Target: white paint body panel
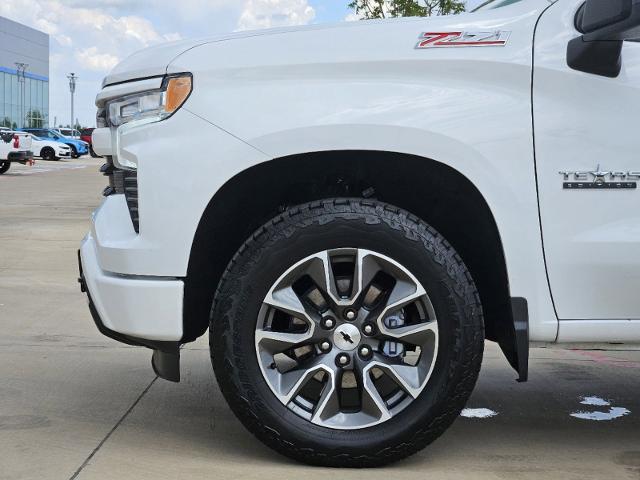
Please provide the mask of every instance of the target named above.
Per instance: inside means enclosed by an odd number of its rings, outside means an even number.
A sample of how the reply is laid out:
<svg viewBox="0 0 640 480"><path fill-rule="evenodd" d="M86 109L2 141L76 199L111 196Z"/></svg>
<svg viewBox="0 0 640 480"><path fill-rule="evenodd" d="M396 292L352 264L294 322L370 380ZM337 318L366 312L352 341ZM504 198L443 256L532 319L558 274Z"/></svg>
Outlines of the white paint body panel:
<svg viewBox="0 0 640 480"><path fill-rule="evenodd" d="M625 42L623 49L623 70L618 78L608 78L579 72L569 68L566 61L566 44L580 35L574 28L574 15L584 0L563 0L552 6L540 21L536 36L533 98L536 142L535 142L543 235L550 283L559 319L640 319L640 194L639 190L595 190L573 191L562 189L563 178L559 171L600 171L640 171L640 139L637 120L640 109L640 43Z"/></svg>
<svg viewBox="0 0 640 480"><path fill-rule="evenodd" d="M138 165L140 233L136 235L123 195L114 195L106 198L94 216L92 234L96 242L99 265L104 270L121 274L166 277L186 277L191 247L199 221L213 195L227 180L243 170L268 159L264 154L183 109L166 121L147 125L122 133L121 129L113 131L113 144L118 156ZM204 158L200 152L209 152L214 144L216 155ZM180 152L188 144L188 153Z"/></svg>
<svg viewBox="0 0 640 480"><path fill-rule="evenodd" d="M104 325L111 330L134 337L162 341L178 341L182 336L183 281L177 280L143 279L126 278L101 270L97 260L95 239L89 234L83 241L81 248L81 256L86 282L96 309Z"/></svg>
<svg viewBox="0 0 640 480"><path fill-rule="evenodd" d="M165 121L132 128L94 130L93 139L97 153L109 154L138 166L140 234L134 232L124 199L119 195L109 196L95 216L91 236L95 243L95 262L99 270L134 276L185 277L192 243L199 220L213 196L230 178L255 165L288 155L331 150L372 150L404 153L440 161L458 171L477 187L493 212L504 247L511 295L528 299L531 340L556 341L559 327L547 281L539 217L534 156L531 87L534 32L537 20L550 5L548 0L525 0L507 7L473 14L429 19L406 19L242 33L197 41L181 42L140 52L119 65L105 80L105 85L166 73L192 72L194 88L192 95L177 113ZM507 46L414 49L424 31L469 31L505 30L510 32ZM137 88L133 83L107 87L98 99L100 104L122 89ZM136 320L138 331L155 332L155 319L147 316Z"/></svg>
<svg viewBox="0 0 640 480"><path fill-rule="evenodd" d="M531 333L534 339L556 340L557 323L549 296L540 238L533 157L530 94L533 31L540 14L550 4L545 0L531 0L483 13L426 19L407 19L340 26L322 30L305 30L205 44L181 54L169 67L169 72L192 71L195 89L185 108L217 125L274 158L306 152L337 150L376 150L398 152L434 159L451 166L470 179L485 197L497 221L504 246L512 296L527 297L532 318ZM507 47L474 47L421 50L414 48L424 31L504 29L512 32Z"/></svg>
<svg viewBox="0 0 640 480"><path fill-rule="evenodd" d="M581 321L569 320L559 321L559 328L558 343L569 343L573 342L582 343L614 343L637 342L640 340L640 321L636 320L619 320L610 319L606 320L586 320Z"/></svg>

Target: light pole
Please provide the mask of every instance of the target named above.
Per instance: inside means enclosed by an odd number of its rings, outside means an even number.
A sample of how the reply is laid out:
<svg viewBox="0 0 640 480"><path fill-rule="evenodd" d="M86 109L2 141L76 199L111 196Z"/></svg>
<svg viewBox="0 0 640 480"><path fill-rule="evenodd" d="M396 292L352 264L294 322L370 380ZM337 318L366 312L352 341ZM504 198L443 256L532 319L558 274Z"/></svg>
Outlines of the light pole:
<svg viewBox="0 0 640 480"><path fill-rule="evenodd" d="M71 96L71 122L70 127L74 129L74 97L76 86L76 80L79 78L73 72L66 76L69 80L69 85Z"/></svg>
<svg viewBox="0 0 640 480"><path fill-rule="evenodd" d="M25 114L24 110L25 106L25 74L28 64L19 62L15 62L17 73L18 80L20 87L19 98L20 96L20 128L25 128Z"/></svg>

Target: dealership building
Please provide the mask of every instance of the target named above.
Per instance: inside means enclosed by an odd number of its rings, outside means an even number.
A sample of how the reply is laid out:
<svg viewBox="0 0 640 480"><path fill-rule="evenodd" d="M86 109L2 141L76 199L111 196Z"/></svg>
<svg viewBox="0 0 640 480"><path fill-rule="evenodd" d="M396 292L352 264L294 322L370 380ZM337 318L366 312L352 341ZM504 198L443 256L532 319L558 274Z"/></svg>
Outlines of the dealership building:
<svg viewBox="0 0 640 480"><path fill-rule="evenodd" d="M18 128L31 126L36 127L49 126L49 35L0 16L0 126Z"/></svg>

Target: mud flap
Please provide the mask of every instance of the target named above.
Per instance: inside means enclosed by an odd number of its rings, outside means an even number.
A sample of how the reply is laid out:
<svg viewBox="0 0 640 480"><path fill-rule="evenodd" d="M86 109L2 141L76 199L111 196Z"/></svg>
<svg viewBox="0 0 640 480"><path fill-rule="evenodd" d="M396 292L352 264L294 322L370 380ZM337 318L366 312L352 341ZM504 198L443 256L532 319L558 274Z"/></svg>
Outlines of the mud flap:
<svg viewBox="0 0 640 480"><path fill-rule="evenodd" d="M529 320L527 299L518 297L511 297L512 328L507 332L503 332L498 342L503 352L509 363L519 375L518 382L526 382L528 378L529 342Z"/></svg>
<svg viewBox="0 0 640 480"><path fill-rule="evenodd" d="M154 349L152 356L152 366L154 371L159 377L172 382L180 382L180 352L177 345L169 351L166 351L169 349Z"/></svg>

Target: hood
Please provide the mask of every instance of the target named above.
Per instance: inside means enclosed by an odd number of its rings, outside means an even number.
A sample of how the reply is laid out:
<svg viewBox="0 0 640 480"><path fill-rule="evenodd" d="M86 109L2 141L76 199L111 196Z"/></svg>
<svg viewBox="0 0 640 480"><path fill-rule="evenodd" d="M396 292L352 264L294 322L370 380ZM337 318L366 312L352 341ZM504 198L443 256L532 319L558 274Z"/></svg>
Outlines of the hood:
<svg viewBox="0 0 640 480"><path fill-rule="evenodd" d="M185 40L183 41L171 42L148 48L139 51L126 58L113 68L109 74L104 78L102 86L105 86L137 79L165 75L167 66L173 59L185 51L198 45L198 42L193 40Z"/></svg>
<svg viewBox="0 0 640 480"><path fill-rule="evenodd" d="M141 50L124 59L104 78L102 86L106 86L138 79L161 76L166 74L168 66L178 57L187 51L202 45L236 39L284 34L292 32L352 28L373 23L392 23L412 21L424 21L424 19L408 18L396 18L396 19L348 22L331 24L311 25L236 32L227 34L207 37L198 39L184 40L166 43Z"/></svg>
<svg viewBox="0 0 640 480"><path fill-rule="evenodd" d="M456 16L434 17L427 18L421 17L414 17L394 18L382 20L372 20L275 28L251 31L243 31L197 39L176 41L148 48L137 52L125 59L112 70L103 81L103 86L139 79L161 76L167 73L181 73L178 65L172 72L168 71L173 62L186 52L195 48L209 44L244 38L282 35L297 32L305 32L329 30L342 31L367 27L382 28L386 25L390 26L407 23L419 23L419 30L425 31L431 28L456 28L474 23L480 28L495 29L495 18L501 18L500 9L476 13L470 12ZM534 10L551 4L557 0L525 0L522 4L529 4Z"/></svg>

